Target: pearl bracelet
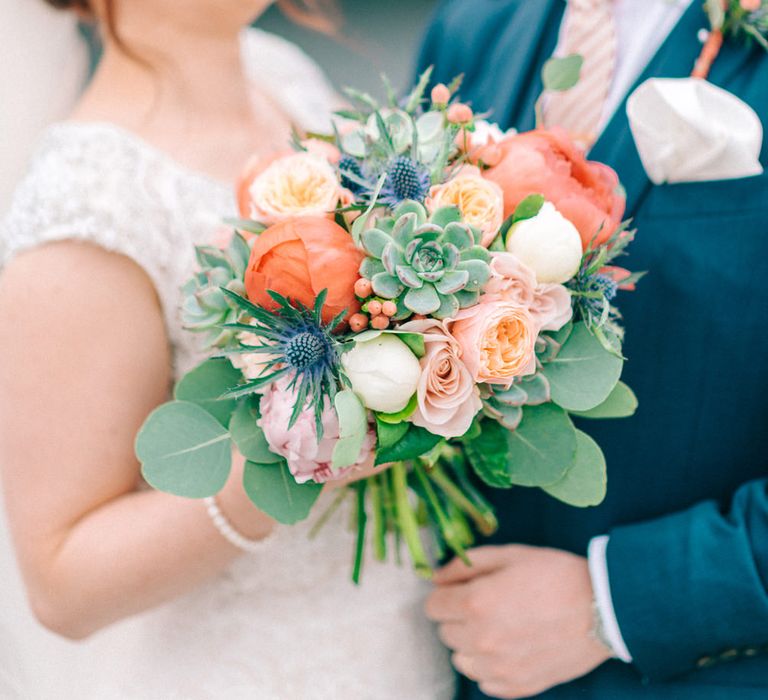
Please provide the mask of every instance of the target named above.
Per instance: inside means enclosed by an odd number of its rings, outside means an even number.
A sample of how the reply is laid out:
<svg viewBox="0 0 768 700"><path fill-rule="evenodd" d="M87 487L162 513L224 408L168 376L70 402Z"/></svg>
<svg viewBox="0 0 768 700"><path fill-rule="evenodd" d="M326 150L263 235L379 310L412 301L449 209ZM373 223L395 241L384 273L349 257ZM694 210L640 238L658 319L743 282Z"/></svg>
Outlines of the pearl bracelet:
<svg viewBox="0 0 768 700"><path fill-rule="evenodd" d="M263 541L248 539L236 530L220 509L214 497L207 497L203 499L207 512L216 530L231 544L244 552L253 554L261 551L263 546Z"/></svg>

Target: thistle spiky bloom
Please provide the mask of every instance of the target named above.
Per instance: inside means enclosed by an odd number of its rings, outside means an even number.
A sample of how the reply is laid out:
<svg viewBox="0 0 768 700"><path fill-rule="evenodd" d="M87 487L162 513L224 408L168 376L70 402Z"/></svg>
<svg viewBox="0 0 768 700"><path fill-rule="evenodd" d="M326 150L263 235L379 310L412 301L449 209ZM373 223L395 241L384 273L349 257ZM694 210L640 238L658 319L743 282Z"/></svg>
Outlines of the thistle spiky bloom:
<svg viewBox="0 0 768 700"><path fill-rule="evenodd" d="M340 345L332 335L332 330L342 323L346 310L327 324L322 323L322 310L328 290L323 290L317 297L314 307L310 309L299 302L292 301L273 291L268 292L278 305L276 311L269 311L230 291L224 289L224 294L230 299L251 319L250 323L226 324L229 331L249 333L258 339L258 345L242 344L236 352L264 355L262 376L233 389L227 396L237 398L259 392L264 387L286 376L291 379L287 389L294 392L295 402L288 428L293 426L300 413L307 407L314 411L318 436L322 436L322 413L327 401L334 399L339 383Z"/></svg>
<svg viewBox="0 0 768 700"><path fill-rule="evenodd" d="M370 280L375 294L381 298L395 300L398 304L397 321L414 313L448 319L462 309L477 303L480 293L490 277L490 253L480 244L481 234L478 230L461 221L461 215L456 207L446 207L436 210L430 218L423 204L413 201L406 201L396 208L392 217L378 222L377 227L362 232L361 241L367 256L360 268L361 275Z"/></svg>
<svg viewBox="0 0 768 700"><path fill-rule="evenodd" d="M235 233L226 249L222 250L209 246L196 247L196 257L200 269L184 286L182 290L184 297L181 310L182 321L184 328L191 331L205 334L204 341L207 348L231 346L235 333L223 327L228 324L236 323L241 315L241 311L237 304L233 303L222 290L226 289L237 294L244 294L243 276L250 256L250 247L243 237Z"/></svg>
<svg viewBox="0 0 768 700"><path fill-rule="evenodd" d="M428 194L431 183L430 174L426 167L405 155L393 158L386 170L386 178L380 192L379 201L393 208L407 200L423 201Z"/></svg>

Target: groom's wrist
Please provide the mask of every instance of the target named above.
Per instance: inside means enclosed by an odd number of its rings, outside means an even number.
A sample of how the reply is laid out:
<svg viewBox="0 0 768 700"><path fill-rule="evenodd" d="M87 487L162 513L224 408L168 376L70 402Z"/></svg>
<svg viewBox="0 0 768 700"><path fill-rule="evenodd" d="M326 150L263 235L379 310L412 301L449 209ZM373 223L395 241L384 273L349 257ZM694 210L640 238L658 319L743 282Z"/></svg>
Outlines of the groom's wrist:
<svg viewBox="0 0 768 700"><path fill-rule="evenodd" d="M625 643L620 630L613 605L606 558L606 553L609 537L604 535L592 539L589 544L588 553L588 560L589 570L594 596L594 620L592 632L592 636L605 646L610 652L613 658L620 660L626 663L632 663L632 657Z"/></svg>

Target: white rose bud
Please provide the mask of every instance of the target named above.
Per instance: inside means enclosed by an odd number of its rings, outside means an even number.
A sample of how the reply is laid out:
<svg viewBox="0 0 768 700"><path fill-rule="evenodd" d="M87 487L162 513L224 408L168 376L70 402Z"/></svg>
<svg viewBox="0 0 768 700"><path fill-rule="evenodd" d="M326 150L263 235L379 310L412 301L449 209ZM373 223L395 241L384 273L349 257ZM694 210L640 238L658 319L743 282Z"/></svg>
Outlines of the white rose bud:
<svg viewBox="0 0 768 700"><path fill-rule="evenodd" d="M546 201L536 216L516 223L510 229L507 236L506 249L535 272L538 283L554 283L561 284L571 279L578 271L582 257L582 243L580 235L575 226L558 211L552 203Z"/></svg>
<svg viewBox="0 0 768 700"><path fill-rule="evenodd" d="M421 372L420 362L409 347L394 335L385 333L372 340L356 343L354 348L342 356L342 364L355 392L370 410L387 413L396 413L403 410L416 391Z"/></svg>

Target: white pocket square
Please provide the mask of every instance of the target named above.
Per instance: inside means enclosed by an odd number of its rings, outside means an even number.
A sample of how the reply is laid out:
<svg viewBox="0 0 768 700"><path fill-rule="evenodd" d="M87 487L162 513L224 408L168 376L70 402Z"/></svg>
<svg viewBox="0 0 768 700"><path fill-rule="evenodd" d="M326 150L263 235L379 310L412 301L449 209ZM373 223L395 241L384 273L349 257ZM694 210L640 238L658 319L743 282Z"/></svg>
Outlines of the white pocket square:
<svg viewBox="0 0 768 700"><path fill-rule="evenodd" d="M759 160L763 136L762 124L755 111L735 95L704 80L694 78L672 79L652 78L642 83L630 96L627 102L627 113L631 130L642 162L650 180L655 184L693 182L740 178L758 175L764 172Z"/></svg>

